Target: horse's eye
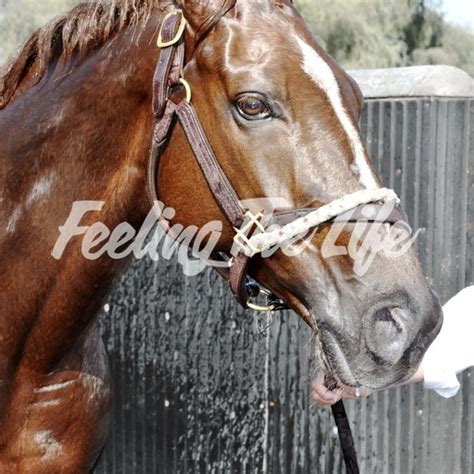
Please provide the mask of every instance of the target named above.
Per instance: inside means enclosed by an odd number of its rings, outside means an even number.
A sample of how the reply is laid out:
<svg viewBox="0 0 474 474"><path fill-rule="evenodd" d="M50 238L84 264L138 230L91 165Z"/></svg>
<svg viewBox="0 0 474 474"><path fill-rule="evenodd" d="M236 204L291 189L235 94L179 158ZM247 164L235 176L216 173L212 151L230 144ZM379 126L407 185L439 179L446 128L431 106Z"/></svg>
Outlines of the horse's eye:
<svg viewBox="0 0 474 474"><path fill-rule="evenodd" d="M238 98L236 102L236 106L237 110L242 117L248 120L260 120L268 118L272 116L272 111L267 103L263 100L255 96L249 95L245 95Z"/></svg>

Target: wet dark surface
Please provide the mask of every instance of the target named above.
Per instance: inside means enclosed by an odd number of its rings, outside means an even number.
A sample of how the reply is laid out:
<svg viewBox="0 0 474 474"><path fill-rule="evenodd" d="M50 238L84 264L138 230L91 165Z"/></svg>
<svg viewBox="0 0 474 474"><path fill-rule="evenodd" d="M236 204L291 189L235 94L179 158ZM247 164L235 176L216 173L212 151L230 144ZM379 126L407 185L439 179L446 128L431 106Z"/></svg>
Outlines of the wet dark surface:
<svg viewBox="0 0 474 474"><path fill-rule="evenodd" d="M315 370L313 359L314 343L308 328L292 313L262 315L241 310L217 275L206 272L197 277L185 278L178 263L142 261L134 264L115 286L101 322L113 372L115 401L109 442L96 473L181 473L210 472L335 473L344 472L330 411L312 406L309 400L309 384ZM362 123L369 150L388 187L394 187L401 197L413 227L424 229L417 241L421 259L443 301L463 287L473 283L474 147L474 108L472 100L413 99L392 101L368 101ZM363 473L430 473L473 472L473 426L474 386L469 373L464 373L462 393L448 402L419 387L406 387L347 403Z"/></svg>

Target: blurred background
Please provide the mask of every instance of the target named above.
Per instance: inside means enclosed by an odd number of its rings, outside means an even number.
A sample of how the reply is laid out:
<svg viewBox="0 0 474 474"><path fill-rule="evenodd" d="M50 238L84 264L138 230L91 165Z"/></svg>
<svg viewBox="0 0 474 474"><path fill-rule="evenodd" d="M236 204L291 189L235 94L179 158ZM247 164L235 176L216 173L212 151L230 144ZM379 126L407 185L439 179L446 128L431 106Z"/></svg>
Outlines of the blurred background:
<svg viewBox="0 0 474 474"><path fill-rule="evenodd" d="M347 69L364 69L422 65L446 64L459 67L474 76L474 0L296 0L297 4L323 46ZM0 65L22 43L31 32L57 14L80 2L76 0L0 0Z"/></svg>

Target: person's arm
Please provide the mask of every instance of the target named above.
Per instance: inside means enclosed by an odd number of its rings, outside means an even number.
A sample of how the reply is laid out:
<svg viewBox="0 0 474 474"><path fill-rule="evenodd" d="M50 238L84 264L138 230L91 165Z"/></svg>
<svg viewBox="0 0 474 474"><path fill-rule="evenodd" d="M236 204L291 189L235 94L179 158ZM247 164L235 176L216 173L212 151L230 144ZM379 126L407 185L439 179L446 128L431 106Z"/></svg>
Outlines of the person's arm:
<svg viewBox="0 0 474 474"><path fill-rule="evenodd" d="M443 326L438 336L427 351L421 365L424 375L424 387L435 391L438 395L448 398L456 395L460 387L457 374L474 365L474 345L471 338L474 333L474 285L464 289L446 303L443 308L444 318Z"/></svg>

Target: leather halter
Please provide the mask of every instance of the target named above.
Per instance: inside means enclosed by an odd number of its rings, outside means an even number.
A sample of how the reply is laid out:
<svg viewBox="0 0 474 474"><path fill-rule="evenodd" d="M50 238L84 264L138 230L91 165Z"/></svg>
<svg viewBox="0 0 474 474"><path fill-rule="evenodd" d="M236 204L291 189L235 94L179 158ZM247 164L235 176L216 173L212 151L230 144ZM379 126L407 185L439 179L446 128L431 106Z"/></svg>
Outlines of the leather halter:
<svg viewBox="0 0 474 474"><path fill-rule="evenodd" d="M238 195L223 171L211 147L194 108L191 104L191 88L182 76L185 62L185 45L184 38L186 22L182 10L174 10L164 18L158 38L158 45L161 50L153 81L153 113L156 121L153 136L153 143L150 157L148 175L148 191L152 203L158 200L157 183L157 175L160 157L170 135L176 118L179 122L216 202L228 221L235 230L240 229L248 215L255 225L259 225L258 218L240 206ZM230 259L228 268L214 268L227 280L234 295L243 307L258 310L276 310L289 308L284 302L267 290L261 289L258 283L247 276L251 258L243 248ZM283 225L310 213L316 209L294 209L275 213L269 223ZM369 222L390 223L408 222L405 213L396 206L389 215L383 219L374 219ZM185 87L186 97L176 104L170 97L171 91L178 86ZM260 293L268 297L269 304L263 308L248 301L250 297L256 298ZM362 215L356 207L353 216L348 222L357 222ZM330 219L323 224L330 224L338 219ZM374 208L381 207L381 204L373 203ZM236 238L241 237L238 231Z"/></svg>

